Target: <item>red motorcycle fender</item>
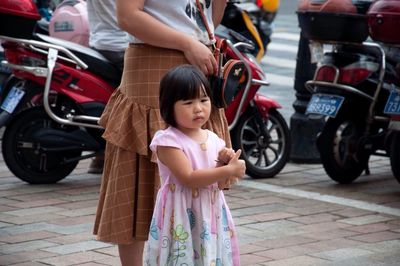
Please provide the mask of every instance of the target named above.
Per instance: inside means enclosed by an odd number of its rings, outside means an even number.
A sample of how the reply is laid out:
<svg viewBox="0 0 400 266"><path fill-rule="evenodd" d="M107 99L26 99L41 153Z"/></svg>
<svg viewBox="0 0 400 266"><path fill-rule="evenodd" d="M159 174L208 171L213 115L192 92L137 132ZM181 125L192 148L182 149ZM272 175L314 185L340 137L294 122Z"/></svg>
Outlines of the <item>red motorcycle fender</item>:
<svg viewBox="0 0 400 266"><path fill-rule="evenodd" d="M279 103L274 100L263 95L257 93L254 97L253 99L255 104L263 117L268 117L268 113L271 108L275 109L282 108L282 107Z"/></svg>

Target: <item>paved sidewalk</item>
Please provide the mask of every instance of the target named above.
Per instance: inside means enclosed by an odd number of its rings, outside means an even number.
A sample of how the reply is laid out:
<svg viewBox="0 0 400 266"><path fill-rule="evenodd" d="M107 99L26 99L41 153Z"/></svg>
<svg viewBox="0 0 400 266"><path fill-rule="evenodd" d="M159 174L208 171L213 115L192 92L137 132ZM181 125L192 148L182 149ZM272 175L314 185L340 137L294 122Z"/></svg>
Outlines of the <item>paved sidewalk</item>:
<svg viewBox="0 0 400 266"><path fill-rule="evenodd" d="M273 179L256 180L247 178L243 180L226 194L227 199L232 210L239 234L242 265L400 265L400 185L393 178L386 158L377 158L371 164L371 176L361 176L354 184L346 186L336 184L327 177L320 165L314 164L308 165L288 164L282 173ZM119 265L116 246L96 241L91 233L98 195L100 176L85 173L89 161L82 162L72 175L55 185L29 185L12 176L0 158L0 265L34 266L39 265Z"/></svg>

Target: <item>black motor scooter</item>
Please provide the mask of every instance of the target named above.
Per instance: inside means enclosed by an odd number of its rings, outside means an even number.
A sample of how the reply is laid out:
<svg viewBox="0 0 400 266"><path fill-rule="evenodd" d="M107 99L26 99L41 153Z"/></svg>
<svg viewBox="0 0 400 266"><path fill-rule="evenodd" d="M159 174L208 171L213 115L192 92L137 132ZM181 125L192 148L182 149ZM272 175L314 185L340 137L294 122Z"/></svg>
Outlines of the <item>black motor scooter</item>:
<svg viewBox="0 0 400 266"><path fill-rule="evenodd" d="M384 108L389 92L386 81L390 76L391 69L386 63L385 52L379 44L365 41L369 35L366 15L360 12L366 12L368 2L364 1L357 7L346 6L347 11L352 9L352 13L345 13L323 10L324 5L326 1L310 1L312 10L307 10L307 6L298 12L300 25L305 36L311 40L312 54L315 59L319 59L316 71L313 79L306 82L305 86L312 95L306 111L310 118L317 118L326 117L326 124L317 139L317 146L320 153L321 162L329 177L339 183L350 183L359 177L364 170L369 173L368 162L371 155L388 156L387 149L387 140L390 136L388 128L389 122L389 116L384 113ZM316 5L321 3L321 10L317 10ZM336 11L340 10L341 6L335 7ZM325 53L322 47L326 48Z"/></svg>

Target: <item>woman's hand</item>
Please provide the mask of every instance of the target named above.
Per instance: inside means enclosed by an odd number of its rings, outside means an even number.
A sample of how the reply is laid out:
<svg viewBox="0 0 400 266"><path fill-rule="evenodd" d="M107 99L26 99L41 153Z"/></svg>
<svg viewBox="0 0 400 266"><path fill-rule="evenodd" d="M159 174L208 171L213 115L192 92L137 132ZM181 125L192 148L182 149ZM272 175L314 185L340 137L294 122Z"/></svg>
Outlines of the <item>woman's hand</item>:
<svg viewBox="0 0 400 266"><path fill-rule="evenodd" d="M216 73L217 69L217 63L210 49L206 46L200 42L194 39L192 39L187 47L187 49L183 50L185 56L189 63L197 67L206 75L210 75Z"/></svg>

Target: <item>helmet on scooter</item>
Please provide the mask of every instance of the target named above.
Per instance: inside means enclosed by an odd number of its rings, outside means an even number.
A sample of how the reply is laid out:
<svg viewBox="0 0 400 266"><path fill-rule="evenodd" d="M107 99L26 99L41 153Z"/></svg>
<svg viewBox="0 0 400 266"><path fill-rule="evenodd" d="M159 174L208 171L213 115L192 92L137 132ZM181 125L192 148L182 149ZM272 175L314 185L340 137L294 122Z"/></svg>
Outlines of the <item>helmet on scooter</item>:
<svg viewBox="0 0 400 266"><path fill-rule="evenodd" d="M86 2L82 0L64 0L61 4L57 6L50 21L49 30L49 36L66 40L80 44L85 46L89 46L89 33L88 18L86 6Z"/></svg>
<svg viewBox="0 0 400 266"><path fill-rule="evenodd" d="M280 4L280 0L256 0L256 2L257 6L258 6L264 10L264 11L273 13L277 12L278 9Z"/></svg>
<svg viewBox="0 0 400 266"><path fill-rule="evenodd" d="M301 0L299 3L298 7L298 11L309 11L325 13L340 13L353 14L357 13L357 9L352 0Z"/></svg>

